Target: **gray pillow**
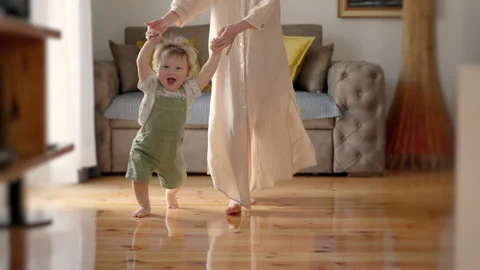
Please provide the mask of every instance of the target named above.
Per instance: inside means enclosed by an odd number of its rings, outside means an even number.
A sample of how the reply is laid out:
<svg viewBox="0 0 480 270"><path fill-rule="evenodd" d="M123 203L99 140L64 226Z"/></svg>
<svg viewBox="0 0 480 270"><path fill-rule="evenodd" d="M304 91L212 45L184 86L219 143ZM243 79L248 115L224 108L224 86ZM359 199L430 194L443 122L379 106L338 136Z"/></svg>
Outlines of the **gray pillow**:
<svg viewBox="0 0 480 270"><path fill-rule="evenodd" d="M310 49L305 58L305 60L296 83L304 90L311 92L326 92L326 84L328 69L331 64L334 48L334 44L333 43L323 46L318 46Z"/></svg>
<svg viewBox="0 0 480 270"><path fill-rule="evenodd" d="M137 91L138 75L137 69L136 62L137 57L140 50L136 45L130 45L118 44L111 40L109 40L109 43L113 58L118 70L120 83L120 90L122 93L126 92Z"/></svg>

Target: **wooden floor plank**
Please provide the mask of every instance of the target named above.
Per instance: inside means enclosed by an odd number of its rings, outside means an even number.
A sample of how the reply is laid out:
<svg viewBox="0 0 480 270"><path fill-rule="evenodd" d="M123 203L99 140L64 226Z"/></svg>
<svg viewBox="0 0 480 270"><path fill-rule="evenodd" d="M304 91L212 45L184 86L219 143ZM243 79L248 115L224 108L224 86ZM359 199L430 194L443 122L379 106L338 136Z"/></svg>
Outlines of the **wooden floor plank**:
<svg viewBox="0 0 480 270"><path fill-rule="evenodd" d="M162 188L153 180L151 186L152 216L142 219L133 219L128 216L136 207L130 184L122 175L95 179L85 184L73 186L35 188L28 191L33 198L31 204L39 208L46 207L67 213L56 215L53 220L63 225L58 228L43 229L51 236L44 236L44 241L57 237L56 229L62 232L64 246L57 244L56 248L68 248L69 243L81 238L83 245L90 245L92 249L91 267L82 269L280 269L423 269L452 269L452 226L453 180L452 173L424 174L390 174L376 178L297 177L292 181L281 182L277 187L254 192L257 203L252 210L246 211L240 216L227 217L222 213L228 201L221 193L213 189L211 181L207 176L192 176L179 194L179 202L182 209L166 211ZM74 217L79 219L83 214L74 214L75 210L91 214L90 225L64 225ZM51 260L69 261L58 259L66 253L57 253L52 250L43 254ZM86 263L88 258L75 259Z"/></svg>

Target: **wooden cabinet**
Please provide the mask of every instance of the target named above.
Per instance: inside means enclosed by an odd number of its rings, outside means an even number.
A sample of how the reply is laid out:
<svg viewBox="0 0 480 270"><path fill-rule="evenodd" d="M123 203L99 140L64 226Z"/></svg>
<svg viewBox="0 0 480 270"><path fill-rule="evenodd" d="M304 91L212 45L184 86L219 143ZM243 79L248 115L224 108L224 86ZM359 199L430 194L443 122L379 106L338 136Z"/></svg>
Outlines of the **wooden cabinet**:
<svg viewBox="0 0 480 270"><path fill-rule="evenodd" d="M0 16L0 146L0 184L8 184L10 217L7 226L24 226L45 224L45 222L32 224L26 221L23 205L23 198L22 175L31 168L41 165L74 149L73 144L61 146L48 146L47 141L46 82L47 78L46 45L48 38L61 39L61 32L34 25L25 20Z"/></svg>

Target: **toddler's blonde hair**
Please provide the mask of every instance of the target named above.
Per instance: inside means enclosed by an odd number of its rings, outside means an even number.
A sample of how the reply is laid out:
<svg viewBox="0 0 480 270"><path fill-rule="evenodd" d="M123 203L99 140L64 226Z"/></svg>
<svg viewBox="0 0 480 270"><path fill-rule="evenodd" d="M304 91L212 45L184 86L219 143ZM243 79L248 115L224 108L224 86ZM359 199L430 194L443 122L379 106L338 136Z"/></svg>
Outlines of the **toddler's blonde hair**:
<svg viewBox="0 0 480 270"><path fill-rule="evenodd" d="M186 57L188 64L188 76L189 78L198 72L196 64L196 51L189 43L188 39L181 36L170 35L169 37L163 37L160 43L158 44L154 54L152 65L155 72L158 72L160 68L160 61L163 56L168 57L180 57L178 58Z"/></svg>

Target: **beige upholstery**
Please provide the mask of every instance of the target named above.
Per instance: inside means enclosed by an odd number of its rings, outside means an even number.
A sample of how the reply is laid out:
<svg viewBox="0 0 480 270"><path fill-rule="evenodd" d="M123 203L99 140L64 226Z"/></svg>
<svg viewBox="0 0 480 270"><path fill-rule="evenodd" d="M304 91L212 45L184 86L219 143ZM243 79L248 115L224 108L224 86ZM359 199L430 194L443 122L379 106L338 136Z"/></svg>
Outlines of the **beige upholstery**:
<svg viewBox="0 0 480 270"><path fill-rule="evenodd" d="M377 65L365 62L336 62L329 67L327 83L329 93L344 113L343 118L339 121L332 119L317 119L304 121L304 125L311 139L317 153L318 165L312 168L306 169L301 173L337 173L360 174L378 174L384 172L384 156L385 134L384 76L381 68ZM132 140L140 127L136 121L122 120L108 120L102 115L116 96L120 94L120 88L117 68L113 62L97 62L95 64L95 109L98 159L100 167L102 173L125 172L127 167L128 155ZM207 125L187 125L184 142L184 152L188 173L205 173L207 168ZM168 32L174 32L196 40L197 47L200 53L200 62L204 63L208 57L207 43L208 31L208 25L200 25L181 28L170 28ZM285 35L317 36L313 46L322 46L322 27L318 25L284 25L283 29ZM145 27L126 27L125 32L125 44L135 44L137 40L144 39Z"/></svg>
<svg viewBox="0 0 480 270"><path fill-rule="evenodd" d="M328 82L329 93L340 107L344 117L335 123L333 132L334 154L334 172L363 173L382 173L384 169L385 133L384 75L382 70L379 66L363 62L342 62L333 64L329 71Z"/></svg>
<svg viewBox="0 0 480 270"><path fill-rule="evenodd" d="M95 80L95 116L97 159L101 172L109 172L111 169L111 155L112 151L111 144L111 133L110 120L106 119L103 114L110 104L113 99L119 92L119 80L116 67L113 62L96 62L94 66L95 74L94 72Z"/></svg>
<svg viewBox="0 0 480 270"><path fill-rule="evenodd" d="M185 134L184 145L183 149L188 173L205 173L207 165L207 133L205 129L186 129ZM331 172L333 162L331 158L333 153L333 140L331 134L331 130L308 130L307 132L312 140L316 149L325 155L317 155L318 166L304 170L303 173L326 173ZM137 129L112 129L112 144L115 154L111 156L112 160L112 167L110 172L125 172L131 143L137 133Z"/></svg>

